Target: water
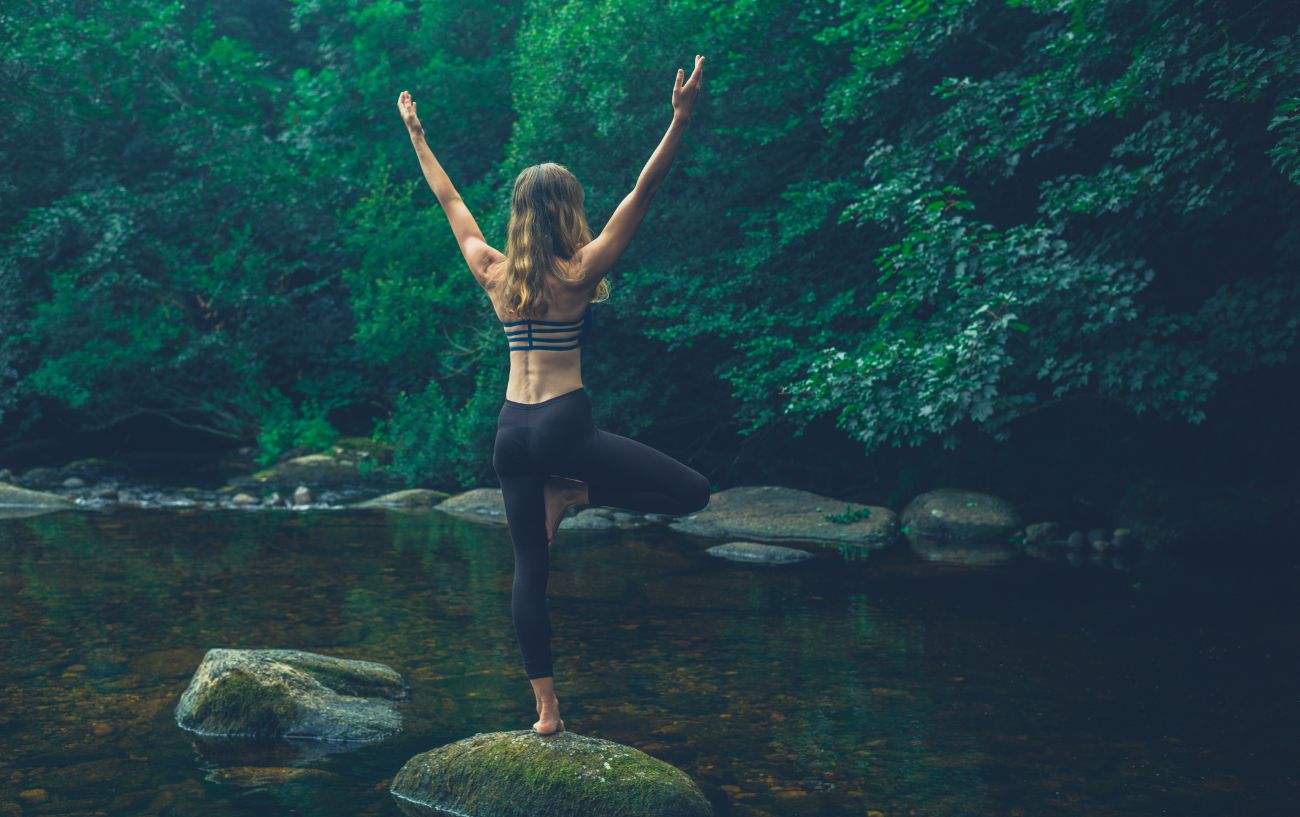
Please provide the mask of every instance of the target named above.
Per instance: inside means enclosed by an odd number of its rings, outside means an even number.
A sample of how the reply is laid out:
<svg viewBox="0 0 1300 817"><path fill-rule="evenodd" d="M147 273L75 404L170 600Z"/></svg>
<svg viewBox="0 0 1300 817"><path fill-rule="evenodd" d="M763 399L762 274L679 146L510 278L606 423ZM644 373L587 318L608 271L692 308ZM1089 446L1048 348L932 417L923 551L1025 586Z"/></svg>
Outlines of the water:
<svg viewBox="0 0 1300 817"><path fill-rule="evenodd" d="M1297 595L1294 569L1144 576L1035 562L964 570L885 557L846 566L832 550L802 564L768 569L719 561L702 553L709 543L659 527L635 532L560 532L549 585L558 691L569 730L635 746L691 774L722 815L1047 816L1293 814L1297 798ZM154 510L67 511L0 522L0 815L399 815L387 783L410 755L475 733L528 728L536 713L509 622L511 554L507 531L434 512ZM298 648L389 663L413 686L402 735L350 751L323 754L313 745L200 740L175 726L172 709L207 648L218 646ZM247 766L307 769L276 783Z"/></svg>

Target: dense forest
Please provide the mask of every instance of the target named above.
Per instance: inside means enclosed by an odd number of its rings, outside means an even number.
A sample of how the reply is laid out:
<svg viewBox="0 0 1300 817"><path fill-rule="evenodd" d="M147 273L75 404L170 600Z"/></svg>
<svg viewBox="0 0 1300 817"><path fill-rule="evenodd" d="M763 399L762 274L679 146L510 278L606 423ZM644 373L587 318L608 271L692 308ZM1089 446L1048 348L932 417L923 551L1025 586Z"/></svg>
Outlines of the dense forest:
<svg viewBox="0 0 1300 817"><path fill-rule="evenodd" d="M421 173L394 103L404 89L416 98L429 143L492 244L503 250L510 185L523 167L559 161L584 183L588 219L596 232L631 186L670 121L672 77L699 52L708 58L707 82L677 158L632 246L610 275L612 300L599 305L583 368L600 426L662 447L725 486L766 481L889 502L946 480L1008 491L1098 489L1113 496L1136 474L1237 468L1262 477L1297 453L1284 435L1294 403L1300 303L1300 37L1294 3L1124 0L947 0L935 3L587 0L552 2L13 0L1 15L4 119L0 154L0 449L34 435L105 433L142 421L234 445L256 445L263 463L294 450L318 450L341 436L370 436L393 445L393 464L411 483L455 489L493 482L489 452L509 366L502 333Z"/></svg>

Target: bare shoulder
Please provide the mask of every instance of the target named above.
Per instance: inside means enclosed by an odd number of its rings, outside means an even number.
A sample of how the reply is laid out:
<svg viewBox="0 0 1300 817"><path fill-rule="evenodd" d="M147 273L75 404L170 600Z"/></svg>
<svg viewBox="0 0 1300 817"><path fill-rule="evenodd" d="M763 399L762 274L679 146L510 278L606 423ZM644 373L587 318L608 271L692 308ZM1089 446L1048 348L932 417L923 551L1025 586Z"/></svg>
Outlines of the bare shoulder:
<svg viewBox="0 0 1300 817"><path fill-rule="evenodd" d="M547 277L553 284L552 292L559 297L551 304L562 312L577 308L584 308L594 292L596 284L583 281L579 256L580 250L569 259L557 259L557 265ZM504 258L488 266L484 288L498 317L503 321L512 319L502 316L506 311L501 308L501 287L506 269L506 259Z"/></svg>

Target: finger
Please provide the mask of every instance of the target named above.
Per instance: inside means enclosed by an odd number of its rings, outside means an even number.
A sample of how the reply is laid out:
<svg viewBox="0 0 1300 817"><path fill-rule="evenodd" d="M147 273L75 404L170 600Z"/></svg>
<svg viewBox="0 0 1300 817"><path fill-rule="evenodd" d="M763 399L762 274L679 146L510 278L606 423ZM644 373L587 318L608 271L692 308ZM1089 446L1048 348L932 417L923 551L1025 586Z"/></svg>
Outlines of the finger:
<svg viewBox="0 0 1300 817"><path fill-rule="evenodd" d="M684 73L683 69L679 68L676 75L674 84L676 89L680 90L683 86L682 80L683 80Z"/></svg>
<svg viewBox="0 0 1300 817"><path fill-rule="evenodd" d="M700 55L696 55L696 63L692 74L688 81L688 84L697 84L699 78L702 73L703 62L704 58Z"/></svg>

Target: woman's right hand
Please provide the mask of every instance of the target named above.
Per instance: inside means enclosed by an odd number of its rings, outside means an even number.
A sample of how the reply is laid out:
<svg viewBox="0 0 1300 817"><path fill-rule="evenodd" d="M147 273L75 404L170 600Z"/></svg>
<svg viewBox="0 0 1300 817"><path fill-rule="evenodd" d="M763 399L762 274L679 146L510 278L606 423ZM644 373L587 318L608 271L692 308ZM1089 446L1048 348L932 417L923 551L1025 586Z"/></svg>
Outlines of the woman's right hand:
<svg viewBox="0 0 1300 817"><path fill-rule="evenodd" d="M675 117L685 118L689 117L701 88L703 79L703 66L704 56L696 55L696 60L693 72L683 85L684 70L679 68L675 79L672 97L672 102Z"/></svg>

